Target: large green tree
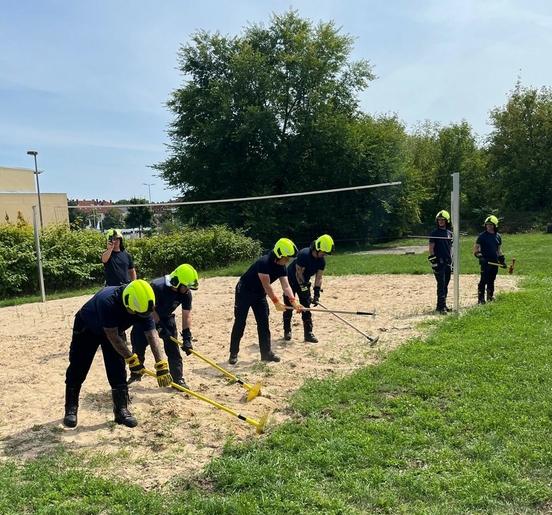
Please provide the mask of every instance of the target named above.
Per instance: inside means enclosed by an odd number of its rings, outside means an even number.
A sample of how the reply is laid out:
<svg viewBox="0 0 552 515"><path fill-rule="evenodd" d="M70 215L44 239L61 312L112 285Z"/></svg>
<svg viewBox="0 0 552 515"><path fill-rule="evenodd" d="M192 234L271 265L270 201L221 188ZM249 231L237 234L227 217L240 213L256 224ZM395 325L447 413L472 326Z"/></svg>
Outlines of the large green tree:
<svg viewBox="0 0 552 515"><path fill-rule="evenodd" d="M489 138L488 154L490 173L493 180L495 198L503 209L511 211L513 206L519 210L552 212L551 198L552 194L552 89L548 88L537 89L523 86L518 81L505 106L494 109L491 113L491 121L494 128Z"/></svg>
<svg viewBox="0 0 552 515"><path fill-rule="evenodd" d="M357 95L374 78L368 61L351 61L352 37L342 34L332 22L314 24L291 11L273 17L269 26L251 25L237 38L202 32L195 34L191 43L182 47L179 54L179 66L186 79L183 85L173 93L168 104L175 117L169 132L171 140L169 158L156 166L163 178L173 187L180 189L185 200L196 200L276 194L365 184L381 176L389 177L392 173L379 163L382 156L371 154L369 163L355 155L351 146L368 124L359 113ZM181 210L187 223L224 223L249 229L253 235L268 241L283 233L305 241L320 231L349 232L351 202L361 205L370 194L353 197L326 196L281 201L220 204ZM337 219L349 221L336 228Z"/></svg>

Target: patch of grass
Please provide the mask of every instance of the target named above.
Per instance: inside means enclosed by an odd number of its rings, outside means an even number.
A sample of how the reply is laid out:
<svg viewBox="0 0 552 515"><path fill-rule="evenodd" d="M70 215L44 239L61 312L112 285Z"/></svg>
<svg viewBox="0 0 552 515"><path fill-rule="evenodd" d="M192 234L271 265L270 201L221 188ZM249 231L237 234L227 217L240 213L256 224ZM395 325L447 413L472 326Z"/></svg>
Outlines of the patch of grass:
<svg viewBox="0 0 552 515"><path fill-rule="evenodd" d="M80 289L63 291L55 291L51 292L46 289L46 296L47 300L61 299L85 295L92 295L102 288L102 285L96 285ZM0 308L5 307L25 304L30 303L41 302L41 298L40 294L33 294L31 295L27 295L1 299L0 302Z"/></svg>

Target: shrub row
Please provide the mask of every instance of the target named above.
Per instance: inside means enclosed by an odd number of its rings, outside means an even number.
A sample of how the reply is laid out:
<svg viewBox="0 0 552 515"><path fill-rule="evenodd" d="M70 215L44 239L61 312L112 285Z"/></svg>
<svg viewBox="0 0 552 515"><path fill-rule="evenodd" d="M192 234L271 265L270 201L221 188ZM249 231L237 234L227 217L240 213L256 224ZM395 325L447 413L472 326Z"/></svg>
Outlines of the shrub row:
<svg viewBox="0 0 552 515"><path fill-rule="evenodd" d="M261 253L260 243L240 233L219 225L211 228L195 230L185 228L175 233L126 241L126 248L133 255L139 278L150 278L168 273L178 265L187 261L199 270L226 265L238 260L253 258ZM54 291L73 289L95 284L103 282L103 267L100 260L101 253L105 250L105 236L94 230L71 231L65 226L52 226L45 229L41 236L44 278L47 290ZM32 227L24 224L0 225L0 296L4 297L36 291L38 286L36 260Z"/></svg>

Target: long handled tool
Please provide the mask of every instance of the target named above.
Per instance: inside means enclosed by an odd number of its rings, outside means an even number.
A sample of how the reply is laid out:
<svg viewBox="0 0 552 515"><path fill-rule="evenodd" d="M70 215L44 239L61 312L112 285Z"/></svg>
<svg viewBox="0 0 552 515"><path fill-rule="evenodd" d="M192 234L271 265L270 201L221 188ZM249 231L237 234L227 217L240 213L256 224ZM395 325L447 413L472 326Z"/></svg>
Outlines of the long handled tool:
<svg viewBox="0 0 552 515"><path fill-rule="evenodd" d="M332 314L337 318L353 329L355 330L369 340L371 346L375 345L379 339L379 336L373 337L370 336L365 333L349 322L340 316L334 311L333 312L328 310L327 309L324 305L319 302L318 301L318 305L322 307L323 309Z"/></svg>
<svg viewBox="0 0 552 515"><path fill-rule="evenodd" d="M195 356L204 361L225 375L235 381L243 387L248 391L246 399L250 401L257 397L261 392L261 384L257 383L253 385L249 384L244 381L239 377L227 370L220 366L215 362L209 358L201 354L193 349L188 350ZM182 346L182 342L175 338L171 336L171 340L177 345Z"/></svg>
<svg viewBox="0 0 552 515"><path fill-rule="evenodd" d="M201 394L173 382L171 382L170 386L185 393L210 404L219 409L242 420L251 425L255 426L257 434L263 433L268 420L269 412L266 413L258 420L242 415L230 408L213 400L206 397ZM145 374L156 378L156 373L148 369L145 369Z"/></svg>
<svg viewBox="0 0 552 515"><path fill-rule="evenodd" d="M307 311L325 313L336 314L340 313L341 314L347 314L367 316L375 316L376 312L355 311L337 310L323 309L309 308L303 307L302 310ZM291 306L284 306L288 310L294 310L295 308ZM317 304L321 305L320 303Z"/></svg>
<svg viewBox="0 0 552 515"><path fill-rule="evenodd" d="M497 267L506 269L507 267L508 269L508 274L512 274L514 270L515 264L515 257L514 259L513 257L512 262L508 267L506 264L504 264L493 262L488 262L489 265L497 266Z"/></svg>

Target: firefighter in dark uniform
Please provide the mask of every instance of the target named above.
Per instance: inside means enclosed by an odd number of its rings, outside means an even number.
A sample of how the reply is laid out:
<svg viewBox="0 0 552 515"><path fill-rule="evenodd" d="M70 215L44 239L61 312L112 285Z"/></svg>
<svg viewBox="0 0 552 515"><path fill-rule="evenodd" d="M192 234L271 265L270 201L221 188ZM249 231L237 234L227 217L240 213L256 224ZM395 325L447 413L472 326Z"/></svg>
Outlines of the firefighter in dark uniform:
<svg viewBox="0 0 552 515"><path fill-rule="evenodd" d="M494 300L494 284L498 270L498 263L502 268L506 267L505 260L501 247L502 243L501 235L497 232L498 222L498 218L493 215L489 215L484 222L485 231L479 234L475 243L473 251L475 256L479 261L481 274L478 286L478 304L485 304L485 288L487 296L486 302L490 302Z"/></svg>
<svg viewBox="0 0 552 515"><path fill-rule="evenodd" d="M281 238L276 243L272 251L258 259L241 277L235 289L234 322L231 334L229 364L237 364L240 342L244 332L248 313L250 308L252 309L256 320L260 351L262 361L280 362L280 357L273 353L271 349L271 335L269 325L269 309L266 296L270 298L278 311L285 311L286 307L277 296L270 285L278 278L285 294L289 297L291 305L298 311L302 310L301 304L295 299L287 278L286 265L297 252L297 248L293 242L286 238Z"/></svg>
<svg viewBox="0 0 552 515"><path fill-rule="evenodd" d="M132 256L125 250L122 232L117 229L111 229L106 232L107 242L107 249L102 253L101 260L104 266L105 282L105 286L117 286L129 283L137 278L136 272Z"/></svg>
<svg viewBox="0 0 552 515"><path fill-rule="evenodd" d="M334 241L328 234L324 234L312 242L310 246L300 250L287 269L288 280L293 292L297 294L301 305L307 308L318 303L322 289L322 278L326 263L324 256L331 253L334 249ZM303 310L302 315L305 342L318 343L317 339L313 332L312 313L307 310ZM293 311L289 309L283 313L284 340L289 341L292 337L291 322ZM313 290L314 296L311 298L310 281L311 276L315 276ZM287 306L291 306L288 296L284 296L284 301Z"/></svg>
<svg viewBox="0 0 552 515"><path fill-rule="evenodd" d="M451 278L452 258L451 250L452 246L452 233L450 229L450 222L451 220L449 212L445 210L441 210L437 214L435 219L437 226L430 234L429 245L429 253L428 260L432 267L435 278L437 282L437 301L436 312L440 314L446 314L451 310L447 305L448 286Z"/></svg>
<svg viewBox="0 0 552 515"><path fill-rule="evenodd" d="M155 306L153 314L159 336L163 340L165 352L168 358L170 373L174 382L188 389L188 387L184 379L182 358L179 348L171 339L171 337L177 338L177 330L174 312L180 305L182 309L182 330L183 350L188 356L193 348L192 343L191 322L192 290L197 290L199 285L197 271L189 264L181 264L170 274L159 278L153 279L150 283L155 295ZM144 364L146 347L148 342L143 331L140 327L134 326L131 332L131 339L132 349L137 355L141 363ZM141 374L131 374L128 384L141 379Z"/></svg>
<svg viewBox="0 0 552 515"><path fill-rule="evenodd" d="M75 317L69 355L69 365L66 372L65 414L63 422L66 427L73 428L77 426L77 415L80 389L86 378L98 347L101 347L108 380L112 388L113 408L116 423L132 427L137 426L137 421L128 409L128 392L125 361L133 373L143 373L145 369L136 355L130 351L125 340L124 331L134 325L139 325L145 333L156 361L157 380L160 387L169 386L172 380L169 370L168 363L156 337L155 324L152 313L155 303L155 295L150 285L144 280L136 280L125 286L103 288L78 311Z"/></svg>

